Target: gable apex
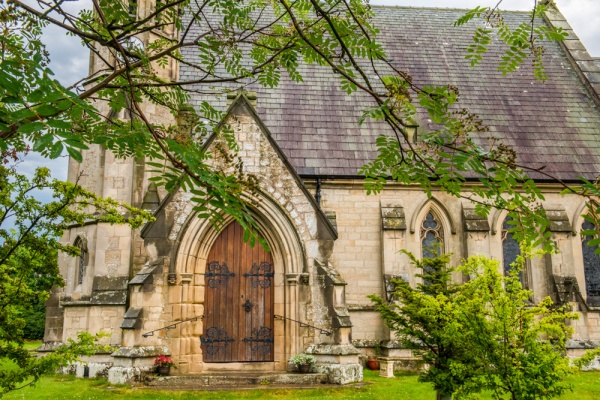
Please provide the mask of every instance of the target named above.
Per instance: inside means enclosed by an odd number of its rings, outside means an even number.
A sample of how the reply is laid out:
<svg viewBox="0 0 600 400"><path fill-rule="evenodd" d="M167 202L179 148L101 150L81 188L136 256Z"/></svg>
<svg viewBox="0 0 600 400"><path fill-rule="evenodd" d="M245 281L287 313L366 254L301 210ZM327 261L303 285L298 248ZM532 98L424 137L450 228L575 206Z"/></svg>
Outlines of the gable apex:
<svg viewBox="0 0 600 400"><path fill-rule="evenodd" d="M319 239L329 240L333 240L337 239L337 230L319 206L313 196L308 190L301 179L296 170L289 161L287 157L275 140L268 128L257 113L252 103L252 97L256 100L256 95L243 89L238 89L237 95L233 101L229 106L222 120L217 126L215 131L207 141L206 146L210 145L220 128L233 116L248 116L252 118L273 149L308 201L313 209L317 218L318 233Z"/></svg>

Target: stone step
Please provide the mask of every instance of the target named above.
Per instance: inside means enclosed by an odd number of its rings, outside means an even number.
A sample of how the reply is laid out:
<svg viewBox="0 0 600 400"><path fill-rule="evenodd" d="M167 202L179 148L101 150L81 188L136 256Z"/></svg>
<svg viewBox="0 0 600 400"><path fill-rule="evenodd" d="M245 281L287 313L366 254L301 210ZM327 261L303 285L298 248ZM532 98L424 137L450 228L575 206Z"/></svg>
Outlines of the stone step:
<svg viewBox="0 0 600 400"><path fill-rule="evenodd" d="M212 389L217 390L221 389L242 388L246 389L251 388L287 386L304 387L318 385L327 383L327 374L313 373L304 374L298 373L277 373L271 372L265 373L249 372L238 372L216 373L212 372L195 375L180 375L158 376L153 375L148 377L145 383L149 388L162 389Z"/></svg>

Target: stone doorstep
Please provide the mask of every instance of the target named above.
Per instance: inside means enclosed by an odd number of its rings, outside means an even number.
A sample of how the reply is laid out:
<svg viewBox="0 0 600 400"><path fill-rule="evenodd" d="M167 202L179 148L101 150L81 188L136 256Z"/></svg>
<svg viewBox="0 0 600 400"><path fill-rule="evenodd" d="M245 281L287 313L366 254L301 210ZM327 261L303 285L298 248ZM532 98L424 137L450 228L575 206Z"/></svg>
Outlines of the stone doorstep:
<svg viewBox="0 0 600 400"><path fill-rule="evenodd" d="M251 373L247 372L215 373L214 372L195 375L181 375L159 376L152 375L148 376L145 385L150 388L161 389L193 389L216 390L259 388L263 387L267 388L272 387L310 387L327 383L327 375L316 373L303 374L297 373Z"/></svg>

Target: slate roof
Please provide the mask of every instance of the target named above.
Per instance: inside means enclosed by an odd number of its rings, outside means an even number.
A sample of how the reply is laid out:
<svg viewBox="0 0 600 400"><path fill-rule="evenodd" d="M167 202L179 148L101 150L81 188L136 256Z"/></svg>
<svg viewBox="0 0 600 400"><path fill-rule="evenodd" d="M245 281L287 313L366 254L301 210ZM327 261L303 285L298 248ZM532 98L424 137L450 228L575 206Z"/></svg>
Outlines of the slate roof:
<svg viewBox="0 0 600 400"><path fill-rule="evenodd" d="M410 73L417 84L450 84L458 86L461 92L460 106L480 115L492 131L484 136L498 137L517 151L520 161L535 167L546 165L546 171L562 179L574 179L581 175L593 180L600 170L600 111L558 43L546 43L544 60L549 80L545 83L535 82L529 60L513 75L504 76L498 70L498 62L503 50L495 40L482 64L473 69L464 58L467 46L471 43L475 21L469 27L455 28L452 23L464 14L463 10L391 7L374 7L376 16L374 22L381 30L379 38L396 66ZM277 89L264 88L257 84L251 84L245 89L257 92L257 112L293 166L301 176L357 176L360 166L376 157L375 140L378 135L391 132L384 124L366 123L359 127L357 122L363 110L373 102L368 95L359 92L349 96L339 89L339 80L329 69L301 66L304 83L296 84L284 75ZM529 19L528 13L512 12L505 14L505 21L517 24ZM183 63L180 68L180 79L194 79L196 73ZM196 106L203 100L214 101L214 97L196 93L192 98ZM216 103L222 110L226 108L225 97L220 97ZM420 114L421 130L427 123L426 114ZM195 57L193 51L186 49L183 57Z"/></svg>

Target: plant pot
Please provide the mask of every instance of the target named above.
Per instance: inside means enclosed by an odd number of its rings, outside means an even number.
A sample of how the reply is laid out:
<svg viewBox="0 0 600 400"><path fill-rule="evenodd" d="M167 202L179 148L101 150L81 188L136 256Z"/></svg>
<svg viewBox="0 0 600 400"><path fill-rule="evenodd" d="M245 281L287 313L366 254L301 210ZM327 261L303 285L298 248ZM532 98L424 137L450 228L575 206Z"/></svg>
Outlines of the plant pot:
<svg viewBox="0 0 600 400"><path fill-rule="evenodd" d="M310 371L311 365L306 363L304 364L300 364L298 365L298 369L300 373L308 373Z"/></svg>
<svg viewBox="0 0 600 400"><path fill-rule="evenodd" d="M375 371L380 369L380 361L374 358L369 358L367 361L367 367L371 370Z"/></svg>
<svg viewBox="0 0 600 400"><path fill-rule="evenodd" d="M158 374L161 376L168 376L170 373L170 366L158 366L157 369Z"/></svg>

